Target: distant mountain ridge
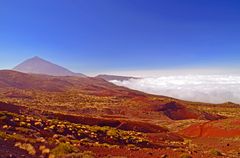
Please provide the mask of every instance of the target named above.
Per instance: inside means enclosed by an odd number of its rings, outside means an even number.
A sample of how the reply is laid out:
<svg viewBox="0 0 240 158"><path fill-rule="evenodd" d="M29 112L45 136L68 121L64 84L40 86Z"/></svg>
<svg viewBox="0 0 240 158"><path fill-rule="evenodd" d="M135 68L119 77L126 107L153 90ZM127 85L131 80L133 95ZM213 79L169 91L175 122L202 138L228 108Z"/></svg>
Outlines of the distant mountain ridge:
<svg viewBox="0 0 240 158"><path fill-rule="evenodd" d="M25 60L25 61L13 68L13 70L25 73L37 74L41 74L55 76L73 76L86 77L86 75L79 73L75 73L61 66L54 64L39 57L35 56L35 57Z"/></svg>
<svg viewBox="0 0 240 158"><path fill-rule="evenodd" d="M101 75L96 76L96 78L101 78L107 81L115 80L122 81L128 80L131 79L140 79L136 77L124 76L110 75L103 74Z"/></svg>

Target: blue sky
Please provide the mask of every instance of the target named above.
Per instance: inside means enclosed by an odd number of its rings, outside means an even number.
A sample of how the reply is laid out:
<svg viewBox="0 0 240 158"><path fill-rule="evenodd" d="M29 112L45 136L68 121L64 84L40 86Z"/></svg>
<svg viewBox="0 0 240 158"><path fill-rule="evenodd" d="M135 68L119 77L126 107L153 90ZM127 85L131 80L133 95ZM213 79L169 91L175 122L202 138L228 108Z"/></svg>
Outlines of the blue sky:
<svg viewBox="0 0 240 158"><path fill-rule="evenodd" d="M110 72L152 70L172 69L217 68L239 68L240 54L240 0L203 0L199 1L193 0L33 0L0 0L0 69L11 68L23 60L35 56L39 56L75 71L90 74L95 73Z"/></svg>

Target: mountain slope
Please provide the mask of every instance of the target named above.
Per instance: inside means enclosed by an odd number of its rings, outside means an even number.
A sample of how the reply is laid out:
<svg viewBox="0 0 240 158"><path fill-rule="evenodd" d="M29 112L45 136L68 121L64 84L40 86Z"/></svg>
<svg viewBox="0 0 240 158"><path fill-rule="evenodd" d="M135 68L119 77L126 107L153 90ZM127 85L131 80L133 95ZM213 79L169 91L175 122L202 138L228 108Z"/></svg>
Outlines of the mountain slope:
<svg viewBox="0 0 240 158"><path fill-rule="evenodd" d="M162 96L156 96L118 86L99 78L66 76L51 76L45 75L27 74L14 71L4 70L0 70L0 100L20 105L27 105L30 107L45 109L70 113L75 114L86 114L96 116L107 116L125 117L157 120L161 118L168 118L173 120L192 119L210 119L208 118L218 119L219 117L206 116L206 114L187 107L185 103L175 99Z"/></svg>
<svg viewBox="0 0 240 158"><path fill-rule="evenodd" d="M92 77L87 77L65 76L54 76L34 74L30 74L9 70L0 70L0 89L11 88L19 89L24 90L39 90L47 92L61 92L74 91L72 90L78 91L84 94L91 94L103 96L105 95L108 96L120 96L131 97L132 95L137 96L143 96L146 94L145 93L133 90L123 87L121 87L106 81L104 79Z"/></svg>
<svg viewBox="0 0 240 158"><path fill-rule="evenodd" d="M93 91L101 91L106 90L113 93L114 95L113 91L117 91L117 93L121 94L121 91L131 91L127 89L129 88L120 87L106 81L102 79L96 78L86 77L64 76L53 76L34 74L30 74L9 70L0 70L0 88L12 88L28 90L32 90L53 91L66 91L71 89L80 90L87 93Z"/></svg>
<svg viewBox="0 0 240 158"><path fill-rule="evenodd" d="M48 61L42 59L38 57L33 57L33 58L26 60L20 64L16 66L13 70L26 73L39 74L43 74L55 76L78 76L82 77L86 75L84 75L79 73L78 74L71 71L65 68L52 63Z"/></svg>

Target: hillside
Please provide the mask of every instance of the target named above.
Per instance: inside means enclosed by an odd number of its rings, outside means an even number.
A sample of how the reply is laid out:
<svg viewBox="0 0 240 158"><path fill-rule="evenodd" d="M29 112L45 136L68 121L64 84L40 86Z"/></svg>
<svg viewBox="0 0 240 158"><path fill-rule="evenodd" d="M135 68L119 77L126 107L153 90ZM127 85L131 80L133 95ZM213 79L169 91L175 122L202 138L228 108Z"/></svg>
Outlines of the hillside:
<svg viewBox="0 0 240 158"><path fill-rule="evenodd" d="M39 75L27 74L14 71L2 70L0 73L0 87L2 94L2 99L12 103L16 100L22 104L37 107L37 105L48 109L57 109L54 105L58 104L58 108L66 112L75 111L74 113L101 115L118 115L122 117L134 117L139 118L144 117L148 118L153 116L157 117L167 117L171 119L178 119L199 118L208 119L205 114L192 109L191 110L180 103L174 104L178 101L170 98L150 95L137 91L122 87L117 86L102 79L85 77L84 78L74 77L58 77L43 75ZM180 114L184 112L184 118ZM145 113L149 110L149 114ZM178 116L175 114L178 113Z"/></svg>
<svg viewBox="0 0 240 158"><path fill-rule="evenodd" d="M4 150L0 149L0 153L7 156L7 152L10 153L14 150L15 155L22 154L28 157L45 155L50 155L62 145L70 144L69 147L76 146L76 150L70 152L71 154L82 152L87 148L94 157L101 157L106 156L110 153L114 156L143 157L150 157L167 154L171 157L178 157L182 154L189 153L195 157L200 157L203 155L207 155L211 156L211 152L205 153L205 150L197 147L204 139L211 139L213 138L197 137L193 145L185 142L187 138L193 140L192 136L198 135L198 133L206 135L205 124L209 122L213 126L225 126L226 121L221 121L228 117L230 123L233 117L237 125L239 122L237 117L240 110L239 106L231 103L217 105L202 103L189 102L163 96L152 95L118 86L99 78L67 76L54 76L34 74L29 74L8 70L0 70L0 120L0 142L6 141ZM35 153L23 151L19 149L25 149L26 144L34 149ZM231 140L222 141L218 138L214 142L219 144L219 146ZM39 144L44 145L48 153L42 153ZM240 136L239 130L233 130L234 137ZM210 144L206 144L205 149L210 150L213 146ZM148 153L141 152L143 147ZM50 139L53 137L57 138L54 140ZM217 127L212 130L219 130ZM227 139L231 137L231 132ZM132 156L133 152L137 155Z"/></svg>

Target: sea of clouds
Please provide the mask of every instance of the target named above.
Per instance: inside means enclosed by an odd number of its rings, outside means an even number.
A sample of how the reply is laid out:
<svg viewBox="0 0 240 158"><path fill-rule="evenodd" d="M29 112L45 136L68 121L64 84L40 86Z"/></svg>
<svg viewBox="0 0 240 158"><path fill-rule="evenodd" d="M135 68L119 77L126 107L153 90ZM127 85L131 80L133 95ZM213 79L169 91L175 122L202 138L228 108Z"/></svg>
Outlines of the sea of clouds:
<svg viewBox="0 0 240 158"><path fill-rule="evenodd" d="M186 75L182 76L166 76L151 78L133 79L122 81L112 80L111 82L115 84L120 86L124 86L129 88L153 94L162 95L176 98L185 100L201 102L216 103L221 103L231 101L229 102L240 103L240 75Z"/></svg>

